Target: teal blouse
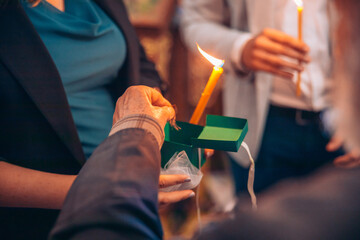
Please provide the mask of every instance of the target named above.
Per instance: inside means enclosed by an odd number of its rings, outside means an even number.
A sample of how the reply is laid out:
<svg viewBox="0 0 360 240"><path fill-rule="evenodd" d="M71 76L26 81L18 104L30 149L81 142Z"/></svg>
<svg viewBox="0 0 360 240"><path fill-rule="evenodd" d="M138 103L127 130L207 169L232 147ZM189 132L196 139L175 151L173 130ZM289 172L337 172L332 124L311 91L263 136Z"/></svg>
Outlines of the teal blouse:
<svg viewBox="0 0 360 240"><path fill-rule="evenodd" d="M86 158L90 156L95 148L107 137L112 125L112 120L115 104L106 86L111 83L124 63L126 55L126 42L121 31L103 11L99 6L91 0L65 0L65 12L60 11L46 1L42 1L38 6L34 7L24 3L25 11L35 27L56 65L63 83L72 114Z"/></svg>

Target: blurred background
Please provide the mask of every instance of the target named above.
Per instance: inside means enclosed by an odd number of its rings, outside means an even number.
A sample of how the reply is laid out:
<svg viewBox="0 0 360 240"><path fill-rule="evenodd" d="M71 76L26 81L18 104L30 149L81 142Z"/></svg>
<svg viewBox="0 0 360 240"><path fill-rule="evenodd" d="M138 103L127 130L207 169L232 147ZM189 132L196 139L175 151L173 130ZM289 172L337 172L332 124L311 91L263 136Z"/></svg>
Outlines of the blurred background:
<svg viewBox="0 0 360 240"><path fill-rule="evenodd" d="M163 79L168 82L169 88L166 96L177 108L177 121L189 121L192 113L202 93L212 69L212 65L197 52L188 51L182 41L179 31L179 18L182 12L180 5L182 0L125 0L131 21L135 28L148 57L155 63L158 71ZM202 169L204 176L198 192L201 210L201 220L203 225L226 215L226 211L234 204L233 184L226 159L226 155L222 152L215 152L214 156L207 160ZM162 221L166 240L175 236L190 237L198 228L198 223L195 197L161 210ZM205 114L222 115L221 78L207 107L200 124L205 124Z"/></svg>

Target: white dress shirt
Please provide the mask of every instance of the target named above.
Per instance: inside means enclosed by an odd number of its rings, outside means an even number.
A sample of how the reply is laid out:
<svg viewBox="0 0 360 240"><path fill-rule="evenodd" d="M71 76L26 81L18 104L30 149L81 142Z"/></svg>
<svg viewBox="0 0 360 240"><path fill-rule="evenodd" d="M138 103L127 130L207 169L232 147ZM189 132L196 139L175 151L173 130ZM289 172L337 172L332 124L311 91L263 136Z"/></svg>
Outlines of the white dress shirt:
<svg viewBox="0 0 360 240"><path fill-rule="evenodd" d="M313 111L319 111L329 106L328 96L331 82L330 74L331 70L330 43L329 38L330 30L327 5L325 0L304 0L303 19L303 40L311 49L309 55L312 60L309 64L305 64L305 70L301 74L301 97L295 96L296 90L297 72L292 81L276 76L272 76L272 86L270 98L270 102L275 105ZM274 14L274 18L272 23L274 28L296 38L298 37L298 15L297 7L293 0L277 0L275 4L270 5ZM246 71L241 62L241 56L237 53L242 51L244 45L243 38L239 38L234 44L232 55L232 60L239 70ZM292 61L289 58L283 57L285 60Z"/></svg>
<svg viewBox="0 0 360 240"><path fill-rule="evenodd" d="M273 79L272 90L270 100L273 104L288 107L316 111L322 110L329 105L328 100L330 82L330 69L331 65L329 35L329 25L328 12L326 6L326 0L304 0L303 19L303 41L311 48L310 55L312 61L305 65L305 70L301 75L301 88L302 94L300 98L295 95L295 86L297 78L297 73L292 81L274 76ZM276 17L274 21L275 28L284 32L294 37L297 37L298 26L297 15L297 8L292 0L280 0L276 9Z"/></svg>

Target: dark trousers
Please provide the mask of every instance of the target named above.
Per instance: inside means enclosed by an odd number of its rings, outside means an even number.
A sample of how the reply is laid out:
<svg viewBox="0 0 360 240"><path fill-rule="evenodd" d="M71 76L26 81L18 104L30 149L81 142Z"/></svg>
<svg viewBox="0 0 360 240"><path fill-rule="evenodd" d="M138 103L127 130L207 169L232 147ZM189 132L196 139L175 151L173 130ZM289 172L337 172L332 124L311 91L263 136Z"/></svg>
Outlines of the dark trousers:
<svg viewBox="0 0 360 240"><path fill-rule="evenodd" d="M325 147L329 141L330 137L324 130L321 123L320 114L309 112L301 112L294 109L289 109L270 106L262 141L255 167L255 177L254 188L255 192L260 192L275 183L283 179L291 177L298 177L306 175L323 165L334 160L338 156L343 154L342 150L335 152L327 152ZM230 157L231 166L237 194L247 190L247 185L248 169L240 166ZM297 112L301 114L297 118Z"/></svg>

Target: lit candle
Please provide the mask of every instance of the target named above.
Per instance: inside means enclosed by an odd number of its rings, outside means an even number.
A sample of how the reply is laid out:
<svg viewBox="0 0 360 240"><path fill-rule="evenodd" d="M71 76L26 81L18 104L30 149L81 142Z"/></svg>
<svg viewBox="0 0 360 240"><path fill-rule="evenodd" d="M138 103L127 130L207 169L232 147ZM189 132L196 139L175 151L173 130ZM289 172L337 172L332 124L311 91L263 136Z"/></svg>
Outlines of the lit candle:
<svg viewBox="0 0 360 240"><path fill-rule="evenodd" d="M198 49L203 56L210 62L214 65L211 75L207 83L199 101L191 118L190 121L191 124L198 124L203 113L209 100L214 89L218 81L218 80L223 72L223 68L222 67L224 63L224 60L218 59L210 55L205 52L197 45Z"/></svg>
<svg viewBox="0 0 360 240"><path fill-rule="evenodd" d="M298 14L298 39L301 40L302 40L302 20L303 4L302 0L294 0L297 6ZM298 97L301 96L301 74L302 73L298 72L296 86L296 94ZM302 61L299 61L299 65L301 62Z"/></svg>

